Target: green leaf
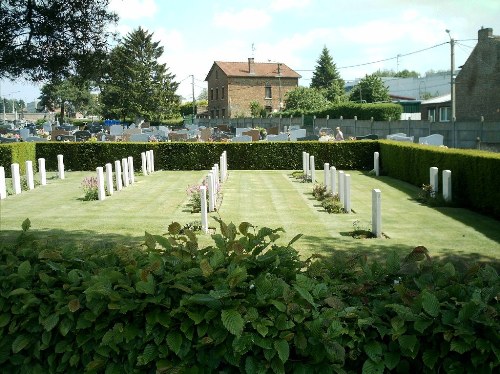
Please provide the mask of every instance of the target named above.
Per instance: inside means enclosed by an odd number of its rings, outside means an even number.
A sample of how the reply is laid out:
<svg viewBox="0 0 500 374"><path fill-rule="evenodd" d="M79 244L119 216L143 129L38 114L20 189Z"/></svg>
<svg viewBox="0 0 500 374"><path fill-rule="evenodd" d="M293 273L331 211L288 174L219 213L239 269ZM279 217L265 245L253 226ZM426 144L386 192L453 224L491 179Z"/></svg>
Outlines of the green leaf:
<svg viewBox="0 0 500 374"><path fill-rule="evenodd" d="M290 351L289 345L287 341L283 339L281 339L274 342L274 347L276 350L281 361L284 363L288 360Z"/></svg>
<svg viewBox="0 0 500 374"><path fill-rule="evenodd" d="M293 285L293 286L295 290L299 293L299 295L312 305L315 309L317 306L314 302L314 300L311 294L305 289L296 284Z"/></svg>
<svg viewBox="0 0 500 374"><path fill-rule="evenodd" d="M415 335L401 335L398 339L400 346L404 353L409 355L410 357L414 357L418 351L418 341Z"/></svg>
<svg viewBox="0 0 500 374"><path fill-rule="evenodd" d="M448 275L448 276L453 277L455 276L456 272L454 265L451 263L447 263L442 267L442 271Z"/></svg>
<svg viewBox="0 0 500 374"><path fill-rule="evenodd" d="M369 358L376 362L378 362L380 359L382 355L382 347L380 343L376 341L372 340L368 342L368 343L364 345L364 349Z"/></svg>
<svg viewBox="0 0 500 374"><path fill-rule="evenodd" d="M440 310L440 306L439 301L435 295L431 293L426 290L425 289L422 293L422 306L425 311L431 316L436 318L439 314Z"/></svg>
<svg viewBox="0 0 500 374"><path fill-rule="evenodd" d="M172 222L168 227L168 233L172 235L176 235L179 234L182 229L182 226L177 222Z"/></svg>
<svg viewBox="0 0 500 374"><path fill-rule="evenodd" d="M211 265L210 264L208 259L204 258L200 261L200 268L204 277L208 277L213 274L214 271Z"/></svg>
<svg viewBox="0 0 500 374"><path fill-rule="evenodd" d="M29 293L29 291L24 288L17 288L10 292L8 296L10 297L11 296L21 295Z"/></svg>
<svg viewBox="0 0 500 374"><path fill-rule="evenodd" d="M59 330L62 336L66 336L70 330L73 324L71 320L68 318L66 318L62 320L59 326Z"/></svg>
<svg viewBox="0 0 500 374"><path fill-rule="evenodd" d="M393 370L398 364L400 361L400 353L396 351L397 352L392 352L386 351L384 354L384 361L385 365L389 370Z"/></svg>
<svg viewBox="0 0 500 374"><path fill-rule="evenodd" d="M146 231L145 234L145 243L144 243L149 250L154 250L156 247L156 241L155 236L150 234Z"/></svg>
<svg viewBox="0 0 500 374"><path fill-rule="evenodd" d="M28 336L22 335L18 335L12 344L12 352L15 354L19 352L28 346L31 340Z"/></svg>
<svg viewBox="0 0 500 374"><path fill-rule="evenodd" d="M10 314L6 313L2 313L1 315L0 313L0 328L4 327L5 326L9 323L10 319Z"/></svg>
<svg viewBox="0 0 500 374"><path fill-rule="evenodd" d="M383 362L375 362L370 359L367 359L364 363L362 369L362 374L380 374L384 373L385 366Z"/></svg>
<svg viewBox="0 0 500 374"><path fill-rule="evenodd" d="M303 236L303 234L297 234L288 244L287 246L289 247L293 245L291 244L293 244Z"/></svg>
<svg viewBox="0 0 500 374"><path fill-rule="evenodd" d="M170 242L167 238L164 237L159 235L155 235L154 237L157 243L166 250L168 250L172 249L172 246Z"/></svg>
<svg viewBox="0 0 500 374"><path fill-rule="evenodd" d="M177 355L179 356L180 351L183 339L181 334L180 333L175 331L172 331L167 334L166 341L167 339L167 344L172 351Z"/></svg>
<svg viewBox="0 0 500 374"><path fill-rule="evenodd" d="M222 322L225 328L233 335L240 336L243 331L244 325L244 321L240 313L232 308L228 310L222 310L221 316Z"/></svg>
<svg viewBox="0 0 500 374"><path fill-rule="evenodd" d="M59 321L59 315L55 314L51 314L50 316L43 321L42 325L43 325L45 330L47 331L51 331L57 324Z"/></svg>
<svg viewBox="0 0 500 374"><path fill-rule="evenodd" d="M414 327L418 332L423 333L427 328L433 324L433 321L429 319L430 320L424 319L420 319L414 322Z"/></svg>
<svg viewBox="0 0 500 374"><path fill-rule="evenodd" d="M247 222L241 222L238 228L241 234L242 234L246 236L249 228L253 227L254 226Z"/></svg>
<svg viewBox="0 0 500 374"><path fill-rule="evenodd" d="M435 349L428 349L423 352L422 357L424 364L428 367L432 369L434 368L434 366L439 358L439 350Z"/></svg>
<svg viewBox="0 0 500 374"><path fill-rule="evenodd" d="M18 275L22 277L23 278L25 278L30 274L31 270L31 265L29 260L26 260L19 265L18 270Z"/></svg>
<svg viewBox="0 0 500 374"><path fill-rule="evenodd" d="M461 354L462 354L468 351L472 348L471 345L460 339L453 339L451 342L450 347L450 351L455 351Z"/></svg>
<svg viewBox="0 0 500 374"><path fill-rule="evenodd" d="M280 312L285 312L286 310L286 305L283 303L277 300L270 300L270 303L276 307Z"/></svg>
<svg viewBox="0 0 500 374"><path fill-rule="evenodd" d="M136 287L137 292L152 295L155 293L155 284L153 276L150 274L148 274L147 279L147 281L137 281L135 289Z"/></svg>

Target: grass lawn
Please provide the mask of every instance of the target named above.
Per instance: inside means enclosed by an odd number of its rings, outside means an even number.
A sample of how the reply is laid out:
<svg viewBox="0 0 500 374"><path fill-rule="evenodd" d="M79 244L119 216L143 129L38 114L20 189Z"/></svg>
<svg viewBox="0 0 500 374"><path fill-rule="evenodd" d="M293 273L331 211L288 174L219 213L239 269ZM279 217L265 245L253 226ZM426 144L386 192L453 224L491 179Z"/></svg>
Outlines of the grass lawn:
<svg viewBox="0 0 500 374"><path fill-rule="evenodd" d="M286 242L301 232L304 236L293 245L305 256L315 253L329 254L333 251L366 252L382 256L389 250L396 249L405 255L418 245L425 245L433 256L451 256L467 261L477 259L498 262L500 258L500 221L461 208L431 208L420 204L413 199L420 191L415 187L387 177L373 177L357 171L351 171L351 206L354 212L350 214L327 214L312 196L312 184L303 183L291 177L291 171L230 171L228 180L222 187L222 201L219 211L211 215L236 224L247 221L260 227L283 227L286 231L280 240ZM186 188L190 185L199 184L207 171L159 171L149 176L136 175L136 183L126 188L103 201L82 201L83 193L80 185L84 176L91 176L93 172L67 172L64 180L53 178L48 181L48 185L17 195L12 195L0 201L0 241L7 242L14 240L19 233L22 221L27 217L31 220L33 232L40 236L53 236L63 245L89 243L108 246L117 241L132 245L141 242L145 231L155 234L164 234L169 223L177 221L183 224L200 220L199 214L191 214ZM362 228L371 228L371 191L374 187L382 190L382 230L387 238L375 239L354 239L349 235L355 221L359 221ZM200 235L200 244L205 245L211 242L209 235ZM317 181L323 181L323 171L316 171ZM210 218L210 226L218 226L214 220Z"/></svg>

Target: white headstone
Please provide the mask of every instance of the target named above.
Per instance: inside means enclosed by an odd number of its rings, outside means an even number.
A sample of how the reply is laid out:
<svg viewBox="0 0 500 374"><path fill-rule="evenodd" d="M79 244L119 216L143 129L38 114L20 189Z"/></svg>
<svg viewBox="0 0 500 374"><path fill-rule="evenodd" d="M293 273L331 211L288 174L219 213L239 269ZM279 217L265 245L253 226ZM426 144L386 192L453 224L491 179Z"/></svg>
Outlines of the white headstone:
<svg viewBox="0 0 500 374"><path fill-rule="evenodd" d="M40 184L42 185L46 185L47 183L46 178L46 174L45 159L43 158L39 158L38 161L38 167L40 178Z"/></svg>
<svg viewBox="0 0 500 374"><path fill-rule="evenodd" d="M106 178L107 194L111 196L111 194L112 196L114 191L113 178L113 174L112 165L111 163L107 163L105 166L106 172Z"/></svg>
<svg viewBox="0 0 500 374"><path fill-rule="evenodd" d="M214 181L214 176L212 172L211 171L208 175L207 180L208 191L209 203L209 211L212 212L215 210L215 200Z"/></svg>
<svg viewBox="0 0 500 374"><path fill-rule="evenodd" d="M116 160L115 163L115 178L117 191L121 191L123 187L122 185L122 181L121 162L118 160Z"/></svg>
<svg viewBox="0 0 500 374"><path fill-rule="evenodd" d="M26 128L23 128L19 130L19 134L22 139L25 140L29 137L30 137L30 130Z"/></svg>
<svg viewBox="0 0 500 374"><path fill-rule="evenodd" d="M4 167L0 166L0 199L5 199L7 196L6 184L5 175L5 171Z"/></svg>
<svg viewBox="0 0 500 374"><path fill-rule="evenodd" d="M21 186L20 171L19 164L15 163L14 162L11 166L12 183L14 192L16 194L20 194L21 192Z"/></svg>
<svg viewBox="0 0 500 374"><path fill-rule="evenodd" d="M314 156L310 156L310 166L311 182L314 183L315 183L315 163Z"/></svg>
<svg viewBox="0 0 500 374"><path fill-rule="evenodd" d="M29 190L33 190L35 186L34 185L34 181L33 164L31 160L27 160L25 163L26 173L26 177L28 188Z"/></svg>
<svg viewBox="0 0 500 374"><path fill-rule="evenodd" d="M350 174L345 174L344 177L344 192L343 196L344 200L344 209L346 213L350 213L351 211L350 190L351 182L351 178Z"/></svg>
<svg viewBox="0 0 500 374"><path fill-rule="evenodd" d="M324 184L328 192L329 188L329 185L331 180L330 175L330 167L329 163L325 163L324 166Z"/></svg>
<svg viewBox="0 0 500 374"><path fill-rule="evenodd" d="M208 222L207 205L206 190L206 186L200 186L200 190L201 210L201 214L202 230L204 233L208 233Z"/></svg>
<svg viewBox="0 0 500 374"><path fill-rule="evenodd" d="M151 172L155 172L155 165L154 158L154 154L153 150L150 150L151 166Z"/></svg>
<svg viewBox="0 0 500 374"><path fill-rule="evenodd" d="M378 189L373 189L372 192L372 233L377 237L381 237L382 232L381 209L381 191Z"/></svg>
<svg viewBox="0 0 500 374"><path fill-rule="evenodd" d="M148 175L147 166L147 162L146 153L144 152L141 153L142 169L142 173L144 176Z"/></svg>
<svg viewBox="0 0 500 374"><path fill-rule="evenodd" d="M448 202L452 200L452 186L451 171L449 170L443 170L442 174L443 186L443 196L444 200Z"/></svg>
<svg viewBox="0 0 500 374"><path fill-rule="evenodd" d="M128 160L129 174L128 172L130 183L133 184L135 183L134 166L133 161L133 157L129 155Z"/></svg>
<svg viewBox="0 0 500 374"><path fill-rule="evenodd" d="M65 179L64 161L63 155L62 154L58 154L60 155L57 155L58 165L58 171L59 179Z"/></svg>
<svg viewBox="0 0 500 374"><path fill-rule="evenodd" d="M337 193L336 178L337 171L335 167L331 165L330 170L330 179L331 177L330 185L330 189L332 194L334 195Z"/></svg>
<svg viewBox="0 0 500 374"><path fill-rule="evenodd" d="M98 200L102 201L103 200L105 199L105 195L104 178L103 167L97 167L96 169L97 175L98 195Z"/></svg>
<svg viewBox="0 0 500 374"><path fill-rule="evenodd" d="M439 181L438 168L436 167L431 167L430 170L430 184L432 188L432 190L434 194L438 192L439 189L438 188Z"/></svg>
<svg viewBox="0 0 500 374"><path fill-rule="evenodd" d="M118 136L123 134L123 126L121 125L111 125L109 129L109 134L112 135L118 135Z"/></svg>
<svg viewBox="0 0 500 374"><path fill-rule="evenodd" d="M302 153L303 168L303 172L304 176L308 177L307 176L307 154L304 150Z"/></svg>
<svg viewBox="0 0 500 374"><path fill-rule="evenodd" d="M338 193L341 204L343 204L344 200L344 185L345 177L344 179L345 174L344 171L340 170L339 172L338 170Z"/></svg>
<svg viewBox="0 0 500 374"><path fill-rule="evenodd" d="M379 152L374 152L374 167L375 175L378 176L379 176L380 172L379 159Z"/></svg>
<svg viewBox="0 0 500 374"><path fill-rule="evenodd" d="M122 166L123 182L123 186L128 188L130 180L129 177L129 171L128 162L127 158L123 158L122 161Z"/></svg>

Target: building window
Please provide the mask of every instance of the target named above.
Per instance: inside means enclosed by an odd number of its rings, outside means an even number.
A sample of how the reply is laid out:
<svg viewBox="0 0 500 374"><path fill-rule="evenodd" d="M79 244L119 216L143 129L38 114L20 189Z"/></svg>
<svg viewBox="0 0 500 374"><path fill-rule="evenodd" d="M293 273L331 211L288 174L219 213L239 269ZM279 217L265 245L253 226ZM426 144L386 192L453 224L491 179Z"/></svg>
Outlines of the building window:
<svg viewBox="0 0 500 374"><path fill-rule="evenodd" d="M222 108L221 113L222 118L225 118L225 109L223 109Z"/></svg>
<svg viewBox="0 0 500 374"><path fill-rule="evenodd" d="M213 100L214 98L213 92L213 88L212 87L210 95L210 99Z"/></svg>
<svg viewBox="0 0 500 374"><path fill-rule="evenodd" d="M215 114L214 110L211 110L211 118L215 118Z"/></svg>
<svg viewBox="0 0 500 374"><path fill-rule="evenodd" d="M439 121L442 122L449 122L451 118L451 111L450 107L440 107L439 110Z"/></svg>
<svg viewBox="0 0 500 374"><path fill-rule="evenodd" d="M428 115L428 117L427 117L429 121L433 121L433 123L436 119L436 112L435 108L429 108L427 113Z"/></svg>
<svg viewBox="0 0 500 374"><path fill-rule="evenodd" d="M271 85L268 83L266 83L265 88L265 98L267 99L271 99L272 97Z"/></svg>
<svg viewBox="0 0 500 374"><path fill-rule="evenodd" d="M224 99L225 97L225 87L222 87L221 90L221 99Z"/></svg>
<svg viewBox="0 0 500 374"><path fill-rule="evenodd" d="M219 111L217 108L216 113L216 118L219 118Z"/></svg>
<svg viewBox="0 0 500 374"><path fill-rule="evenodd" d="M220 99L219 98L219 90L220 89L216 88L216 100Z"/></svg>

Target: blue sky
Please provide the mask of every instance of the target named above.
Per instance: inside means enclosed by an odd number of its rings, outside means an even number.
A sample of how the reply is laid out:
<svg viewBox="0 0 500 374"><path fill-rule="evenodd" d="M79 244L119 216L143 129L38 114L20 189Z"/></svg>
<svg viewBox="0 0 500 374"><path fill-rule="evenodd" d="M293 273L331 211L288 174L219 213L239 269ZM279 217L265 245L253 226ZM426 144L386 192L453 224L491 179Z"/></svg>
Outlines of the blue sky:
<svg viewBox="0 0 500 374"><path fill-rule="evenodd" d="M309 0L255 0L251 1L229 0L110 0L110 9L118 13L120 20L115 29L123 36L140 26L153 34L165 49L161 62L165 62L180 84L178 93L190 101L192 88L190 75L194 75L195 97L206 87L205 78L214 61L247 61L248 57L254 57L256 62L282 62L301 74L300 86L308 86L322 48L327 47L343 79L352 80L374 72L379 69L414 70L422 74L430 70L446 70L450 68L450 48L449 37L445 30L449 29L453 38L457 40L455 51L456 66L463 65L476 43L478 28L491 27L495 35L500 35L500 1L496 0ZM38 87L21 80L13 83L3 80L1 87L2 96L32 101L39 95Z"/></svg>

